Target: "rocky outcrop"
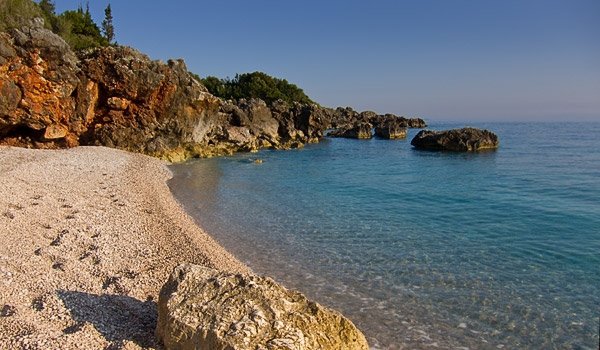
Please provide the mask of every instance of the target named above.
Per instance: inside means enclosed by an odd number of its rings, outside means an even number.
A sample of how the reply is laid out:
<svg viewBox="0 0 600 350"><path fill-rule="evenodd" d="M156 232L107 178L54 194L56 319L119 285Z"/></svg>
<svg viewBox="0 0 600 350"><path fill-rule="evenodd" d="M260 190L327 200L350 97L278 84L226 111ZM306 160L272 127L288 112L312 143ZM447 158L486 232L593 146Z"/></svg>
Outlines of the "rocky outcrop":
<svg viewBox="0 0 600 350"><path fill-rule="evenodd" d="M389 139L406 138L406 128L421 128L426 127L425 120L418 118L410 118L400 117L393 114L378 114L372 111L355 112L351 107L342 108L340 107L335 110L330 110L331 120L330 124L335 130L331 131L328 136L335 137L358 138L372 138L371 132L366 130L368 125L375 128L375 135L382 138Z"/></svg>
<svg viewBox="0 0 600 350"><path fill-rule="evenodd" d="M287 149L300 147L304 144L318 142L323 136L323 132L330 126L331 114L329 110L313 104L288 103L279 99L269 106L264 101L257 99L242 99L238 101L225 101L221 106L220 112L224 117L226 121L224 137L214 135L221 145L226 145L234 151L253 151L263 148Z"/></svg>
<svg viewBox="0 0 600 350"><path fill-rule="evenodd" d="M175 269L162 289L159 298L159 315L156 333L159 341L163 343L166 349L298 349L369 349L365 338L350 321L338 313L308 300L300 293L288 290L268 278L251 275L239 275L223 273L212 269L193 265L181 265Z"/></svg>
<svg viewBox="0 0 600 350"><path fill-rule="evenodd" d="M404 123L398 118L387 118L375 126L375 136L386 139L396 139L405 138L407 134L407 130L406 123Z"/></svg>
<svg viewBox="0 0 600 350"><path fill-rule="evenodd" d="M489 149L496 149L499 145L499 141L497 135L487 130L483 130L474 128L463 128L444 131L438 131L422 130L412 139L411 143L415 148L431 150L442 150L466 152L467 151L477 151Z"/></svg>
<svg viewBox="0 0 600 350"><path fill-rule="evenodd" d="M328 136L333 137L349 138L360 139L368 139L372 138L372 131L373 125L368 122L360 121L345 127L339 128L328 133Z"/></svg>
<svg viewBox="0 0 600 350"><path fill-rule="evenodd" d="M212 95L188 72L183 60L171 60L166 63L152 60L132 48L124 47L106 47L75 55L61 38L43 27L43 23L37 22L28 27L0 35L0 143L27 147L46 148L69 147L79 145L102 145L151 155L176 161L191 157L229 154L239 151L253 151L262 148L286 148L299 147L308 142L317 142L331 123L331 111L320 106L277 101L270 106L257 99L233 101L224 101Z"/></svg>
<svg viewBox="0 0 600 350"><path fill-rule="evenodd" d="M204 157L269 148L283 149L300 147L305 144L319 141L328 128L346 128L338 133L342 137L370 138L370 124L377 126L380 121L392 116L408 126L420 125L418 121L369 111L359 113L350 108L328 109L315 104L287 103L279 100L269 105L258 99L225 101L214 96L189 72L182 60L170 60L166 63L152 60L132 48L124 47L107 47L74 54L62 38L44 28L42 20L36 20L28 27L0 34L0 144L40 148L56 148L83 145L102 145L150 155L174 161L180 161L192 157Z"/></svg>
<svg viewBox="0 0 600 350"><path fill-rule="evenodd" d="M75 106L72 96L79 84L77 59L68 46L59 36L42 28L38 21L35 26L12 31L10 35L0 32L0 137L6 144L21 145L30 145L35 147L46 148L72 146L77 144L77 136L82 130L82 125L71 118L75 111Z"/></svg>
<svg viewBox="0 0 600 350"><path fill-rule="evenodd" d="M129 47L106 47L80 56L82 73L78 93L78 109L74 117L85 122L86 131L80 135L80 142L84 144L103 145L175 160L181 160L200 153L199 145L207 148L215 125L219 120L217 113L220 106L220 100L209 93L188 71L183 60L170 60L167 64L151 60L146 56Z"/></svg>

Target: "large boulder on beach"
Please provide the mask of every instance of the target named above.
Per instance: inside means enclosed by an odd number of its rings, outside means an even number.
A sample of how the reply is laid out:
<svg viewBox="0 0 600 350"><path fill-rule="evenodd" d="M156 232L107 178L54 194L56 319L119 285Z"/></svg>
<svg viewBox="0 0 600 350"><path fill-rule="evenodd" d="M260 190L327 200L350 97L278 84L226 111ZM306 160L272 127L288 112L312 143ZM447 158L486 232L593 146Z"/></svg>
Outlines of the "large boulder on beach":
<svg viewBox="0 0 600 350"><path fill-rule="evenodd" d="M288 290L271 279L254 275L231 274L195 265L185 264L176 267L161 291L159 298L159 311L156 335L166 349L211 349L215 350L254 349L368 349L368 345L362 333L347 319L340 314L309 300L299 292Z"/></svg>
<svg viewBox="0 0 600 350"><path fill-rule="evenodd" d="M360 139L368 139L372 138L372 131L373 125L368 122L358 122L348 126L342 127L332 131L328 133L328 136L333 137L349 138Z"/></svg>
<svg viewBox="0 0 600 350"><path fill-rule="evenodd" d="M422 130L412 139L411 144L416 148L430 150L443 150L464 152L471 151L477 151L489 149L496 149L499 145L499 141L497 135L487 130L467 127L469 128L456 129L441 131Z"/></svg>

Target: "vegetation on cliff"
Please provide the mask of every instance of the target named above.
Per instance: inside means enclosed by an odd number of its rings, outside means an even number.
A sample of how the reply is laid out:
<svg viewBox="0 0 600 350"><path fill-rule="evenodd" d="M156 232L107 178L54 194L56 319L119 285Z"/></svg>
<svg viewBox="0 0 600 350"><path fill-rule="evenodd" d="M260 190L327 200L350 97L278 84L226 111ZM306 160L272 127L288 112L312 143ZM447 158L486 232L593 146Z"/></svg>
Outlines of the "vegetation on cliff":
<svg viewBox="0 0 600 350"><path fill-rule="evenodd" d="M258 98L270 104L280 99L290 103L294 102L305 103L314 103L304 92L303 90L294 84L289 83L286 79L281 79L270 76L262 72L255 72L251 73L236 74L235 78L220 79L213 76L209 76L201 80L211 94L225 99Z"/></svg>
<svg viewBox="0 0 600 350"><path fill-rule="evenodd" d="M55 14L55 4L50 0L42 0L37 3L30 0L0 0L0 31L5 31L14 28L19 28L30 23L32 19L39 17L44 18L46 27L62 37L74 50L79 50L108 45L114 37L114 29L112 26L112 13L108 6L106 15L111 17L104 20L112 31L106 31L107 27L104 27L105 35L102 34L97 24L93 20L87 5L85 9L81 6L75 10L68 10L60 14Z"/></svg>

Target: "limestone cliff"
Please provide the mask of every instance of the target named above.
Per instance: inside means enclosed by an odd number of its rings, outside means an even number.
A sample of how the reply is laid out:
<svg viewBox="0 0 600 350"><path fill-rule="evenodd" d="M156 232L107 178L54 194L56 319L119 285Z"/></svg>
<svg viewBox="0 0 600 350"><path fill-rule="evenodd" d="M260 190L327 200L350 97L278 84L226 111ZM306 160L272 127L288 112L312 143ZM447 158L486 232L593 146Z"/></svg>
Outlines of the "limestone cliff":
<svg viewBox="0 0 600 350"><path fill-rule="evenodd" d="M187 69L183 60L156 61L130 47L107 47L74 54L62 38L44 28L42 20L35 20L30 26L0 34L0 144L40 148L57 148L81 145L102 145L150 155L174 161L180 161L192 157L205 157L266 148L295 148L311 142L318 142L328 128L349 128L359 123L376 126L391 118L405 127L422 127L426 124L420 119L408 119L391 115L379 115L373 112L356 112L350 108L328 109L315 104L288 103L280 100L269 105L258 99L225 101L212 95Z"/></svg>

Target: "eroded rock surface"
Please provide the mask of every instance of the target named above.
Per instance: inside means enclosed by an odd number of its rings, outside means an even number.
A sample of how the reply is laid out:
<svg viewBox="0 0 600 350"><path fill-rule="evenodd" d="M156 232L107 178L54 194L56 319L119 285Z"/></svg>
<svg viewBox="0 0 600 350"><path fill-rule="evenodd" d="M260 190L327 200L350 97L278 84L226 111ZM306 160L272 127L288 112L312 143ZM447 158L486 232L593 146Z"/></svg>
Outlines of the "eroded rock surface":
<svg viewBox="0 0 600 350"><path fill-rule="evenodd" d="M334 137L350 138L361 139L368 139L372 138L372 131L373 125L368 122L357 122L357 123L331 131L327 136Z"/></svg>
<svg viewBox="0 0 600 350"><path fill-rule="evenodd" d="M405 138L407 134L407 127L405 123L397 118L387 118L378 124L375 128L375 135L381 138L388 139L396 139Z"/></svg>
<svg viewBox="0 0 600 350"><path fill-rule="evenodd" d="M308 300L300 293L288 290L268 278L251 275L221 273L215 270L195 265L180 265L173 272L161 291L159 299L159 316L156 333L158 338L167 349L296 349L369 349L364 336L351 322L340 314Z"/></svg>
<svg viewBox="0 0 600 350"><path fill-rule="evenodd" d="M469 151L477 151L489 149L496 149L499 145L499 139L495 134L487 130L472 128L462 128L443 131L422 130L412 139L411 143L415 148L431 150L442 150L466 152Z"/></svg>
<svg viewBox="0 0 600 350"><path fill-rule="evenodd" d="M369 124L377 125L391 118L408 127L420 127L424 125L423 120L398 117L390 114L380 115L372 111L358 112L349 107L332 109L313 104L288 103L281 100L268 104L258 99L225 101L212 95L187 69L183 60L170 60L166 63L153 60L132 48L119 46L100 48L74 54L64 40L44 27L42 19L32 21L30 26L0 34L0 144L39 148L58 148L82 145L101 145L150 155L173 161L180 161L192 157L204 157L229 154L240 151L255 151L262 148L288 149L319 141L327 129L340 128L340 137L370 138Z"/></svg>

